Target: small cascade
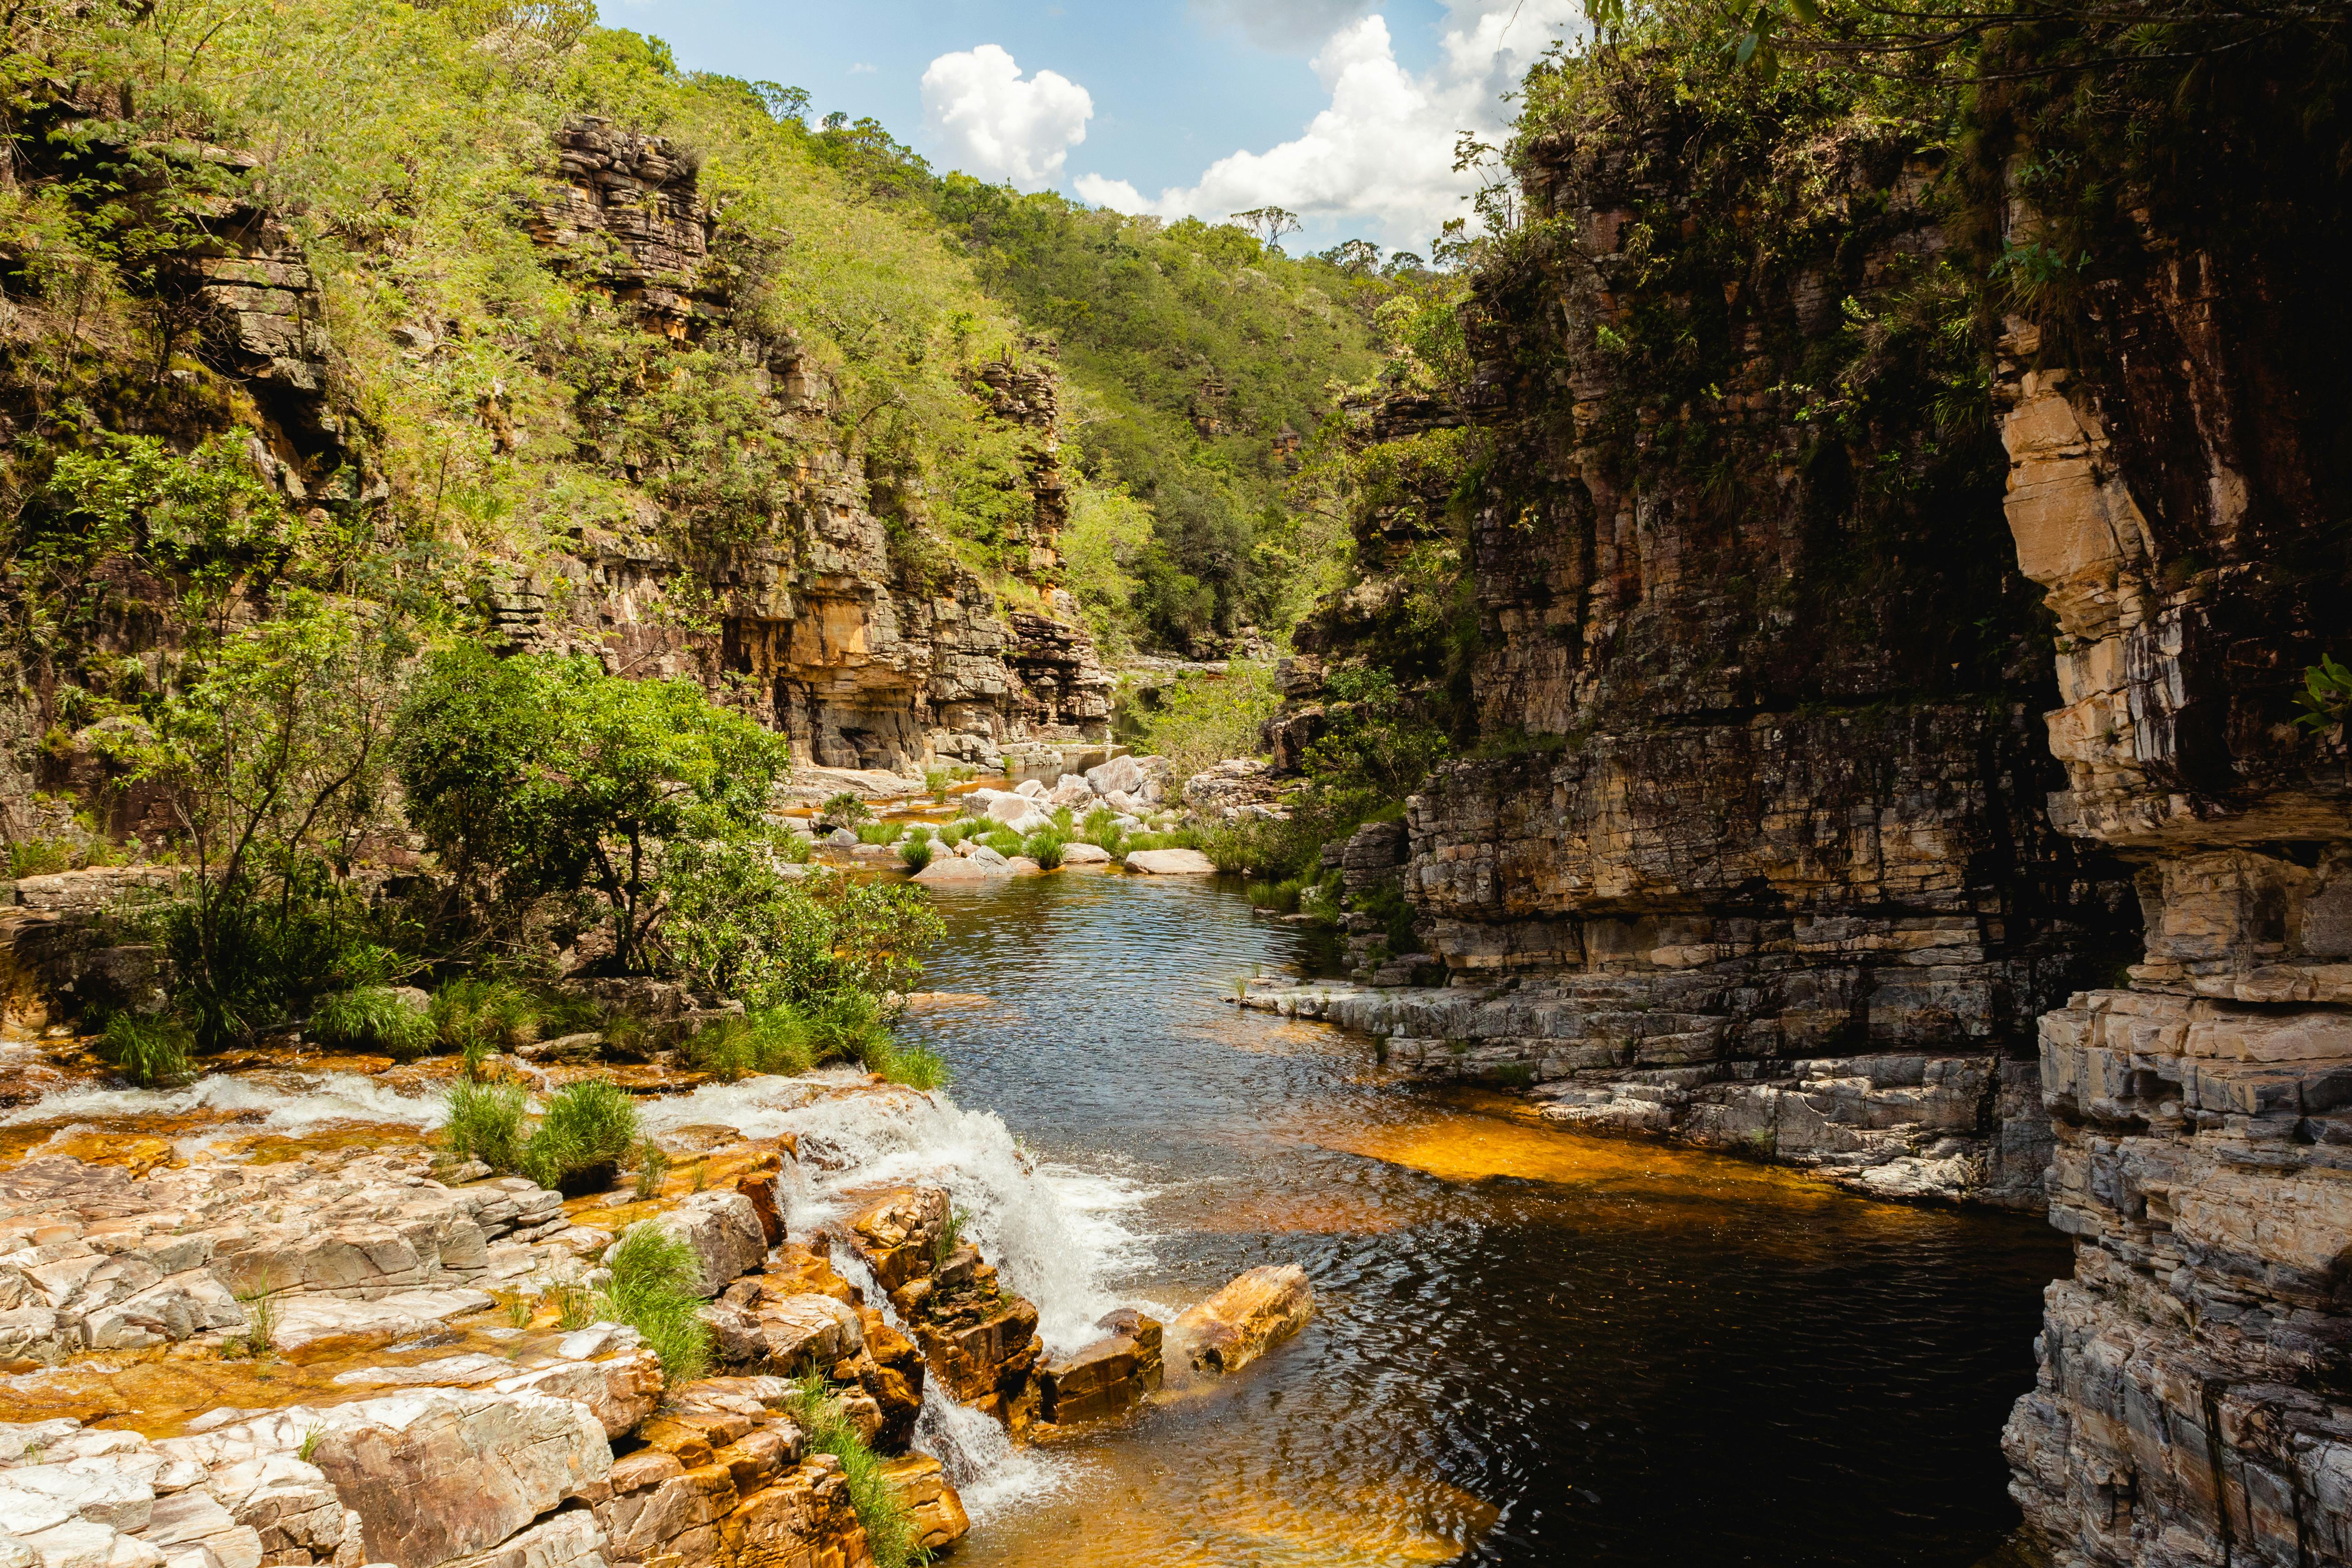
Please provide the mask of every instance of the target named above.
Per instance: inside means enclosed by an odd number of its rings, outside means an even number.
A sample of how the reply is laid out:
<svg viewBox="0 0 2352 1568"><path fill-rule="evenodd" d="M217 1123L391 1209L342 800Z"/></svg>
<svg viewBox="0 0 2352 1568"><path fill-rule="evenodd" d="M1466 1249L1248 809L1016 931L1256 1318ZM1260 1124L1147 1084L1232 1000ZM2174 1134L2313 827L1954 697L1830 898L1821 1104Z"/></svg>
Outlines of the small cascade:
<svg viewBox="0 0 2352 1568"><path fill-rule="evenodd" d="M913 1445L918 1451L938 1459L971 1520L977 1525L1013 1506L1032 1504L1063 1489L1072 1479L1071 1466L1034 1450L1015 1447L1006 1428L992 1417L949 1399L936 1376L926 1376ZM894 1328L914 1338L866 1263L855 1252L845 1248L835 1255L835 1267Z"/></svg>
<svg viewBox="0 0 2352 1568"><path fill-rule="evenodd" d="M642 1110L651 1131L714 1122L761 1138L790 1131L801 1141L801 1186L791 1224L803 1231L841 1217L855 1206L848 1194L886 1186L925 1183L945 1188L967 1216L964 1230L1010 1289L1038 1306L1040 1335L1050 1353L1069 1353L1101 1337L1097 1320L1126 1301L1111 1292L1106 1281L1150 1263L1150 1237L1129 1229L1121 1218L1151 1194L1136 1183L1042 1163L1022 1149L1000 1116L959 1107L945 1096L906 1089L849 1093L812 1100L808 1079L751 1079L648 1103Z"/></svg>
<svg viewBox="0 0 2352 1568"><path fill-rule="evenodd" d="M446 1097L437 1089L404 1093L373 1078L348 1072L309 1072L289 1068L240 1074L213 1073L180 1088L157 1089L86 1086L60 1091L0 1112L0 1126L55 1122L103 1125L130 1121L218 1119L238 1132L267 1131L297 1137L331 1123L374 1122L412 1126L426 1131L446 1120Z"/></svg>

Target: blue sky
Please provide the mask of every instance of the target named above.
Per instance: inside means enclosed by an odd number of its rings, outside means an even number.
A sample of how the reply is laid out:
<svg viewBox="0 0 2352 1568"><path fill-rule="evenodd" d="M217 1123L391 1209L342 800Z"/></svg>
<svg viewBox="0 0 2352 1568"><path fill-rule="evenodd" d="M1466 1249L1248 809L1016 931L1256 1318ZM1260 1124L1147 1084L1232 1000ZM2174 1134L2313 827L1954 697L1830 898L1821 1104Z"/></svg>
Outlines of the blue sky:
<svg viewBox="0 0 2352 1568"><path fill-rule="evenodd" d="M1301 213L1308 226L1293 247L1320 247L1354 236L1421 251L1469 185L1450 169L1455 131L1498 132L1511 110L1499 96L1581 12L1581 0L1076 0L1044 5L999 0L603 0L603 20L667 38L683 66L806 88L817 111L877 116L936 164L1138 211L1215 217L1269 202Z"/></svg>

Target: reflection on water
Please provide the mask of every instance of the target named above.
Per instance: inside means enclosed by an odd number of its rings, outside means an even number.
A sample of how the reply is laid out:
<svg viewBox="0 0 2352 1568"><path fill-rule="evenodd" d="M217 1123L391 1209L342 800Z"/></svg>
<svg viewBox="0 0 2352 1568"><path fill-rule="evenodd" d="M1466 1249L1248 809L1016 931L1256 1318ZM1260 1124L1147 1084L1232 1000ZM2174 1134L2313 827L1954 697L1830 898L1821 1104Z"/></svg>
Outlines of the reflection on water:
<svg viewBox="0 0 2352 1568"><path fill-rule="evenodd" d="M1301 1339L1223 1386L1151 1407L1135 1425L1059 1449L1077 1472L1048 1496L992 1520L959 1553L965 1564L1108 1568L1434 1563L1971 1564L2014 1524L1996 1437L2008 1405L2029 1385L2041 1287L2066 1265L2063 1243L2037 1219L1871 1205L1773 1169L1643 1143L1579 1138L1549 1129L1505 1097L1419 1092L1388 1081L1359 1043L1223 1005L1233 975L1306 957L1295 930L1254 921L1234 892L1189 882L1064 875L941 898L951 932L926 983L952 996L913 1014L958 1069L957 1099L997 1113L1050 1166L1120 1184L1119 1255L1096 1282L1172 1310L1256 1263L1297 1259L1315 1278L1322 1308Z"/></svg>

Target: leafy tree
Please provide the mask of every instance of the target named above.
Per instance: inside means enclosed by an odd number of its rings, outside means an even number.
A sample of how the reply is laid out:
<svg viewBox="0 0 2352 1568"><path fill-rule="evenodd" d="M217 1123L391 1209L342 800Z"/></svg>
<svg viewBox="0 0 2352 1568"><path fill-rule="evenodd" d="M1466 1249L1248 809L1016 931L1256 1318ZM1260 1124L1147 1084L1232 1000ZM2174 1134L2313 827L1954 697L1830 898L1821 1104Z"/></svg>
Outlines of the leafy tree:
<svg viewBox="0 0 2352 1568"><path fill-rule="evenodd" d="M278 614L198 639L181 669L179 689L155 706L152 725L110 726L108 745L131 766L131 778L160 787L193 871L171 916L172 950L206 1045L220 1045L276 1015L304 991L380 979L376 973L345 973L365 923L349 877L366 840L388 827L389 739L414 642L401 621L379 606L297 591L285 595Z"/></svg>
<svg viewBox="0 0 2352 1568"><path fill-rule="evenodd" d="M441 650L402 718L397 760L413 824L461 875L487 878L509 898L593 889L609 906L614 934L614 962L624 973L640 969L651 959L667 904L664 869L676 845L699 839L737 840L761 832L771 788L790 763L786 740L712 703L700 688L686 679L635 680L611 676L585 657L520 656L501 659L473 644Z"/></svg>

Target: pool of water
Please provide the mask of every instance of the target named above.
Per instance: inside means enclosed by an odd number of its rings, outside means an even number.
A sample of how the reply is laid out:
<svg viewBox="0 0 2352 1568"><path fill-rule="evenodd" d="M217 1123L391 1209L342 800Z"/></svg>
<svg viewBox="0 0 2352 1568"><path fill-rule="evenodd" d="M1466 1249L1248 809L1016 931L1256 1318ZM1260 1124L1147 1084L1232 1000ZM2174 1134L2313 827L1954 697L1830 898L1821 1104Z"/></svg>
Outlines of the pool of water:
<svg viewBox="0 0 2352 1568"><path fill-rule="evenodd" d="M1302 932L1253 918L1235 889L1197 882L1066 873L940 897L950 928L913 1022L953 1064L958 1101L998 1114L1076 1216L1034 1257L1032 1279L1067 1267L1097 1291L1178 1310L1253 1265L1297 1260L1314 1278L1320 1310L1301 1338L1214 1389L1153 1405L1129 1426L1056 1447L1041 1470L994 1507L956 1559L970 1568L1480 1564L1971 1564L1993 1552L2015 1523L1997 1436L2009 1405L2031 1384L2042 1286L2068 1267L2065 1244L2037 1218L1871 1204L1760 1164L1552 1130L1505 1096L1420 1089L1391 1079L1361 1039L1239 1011L1224 1001L1235 975L1312 961Z"/></svg>

